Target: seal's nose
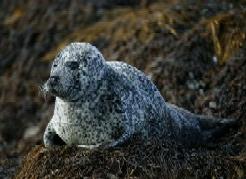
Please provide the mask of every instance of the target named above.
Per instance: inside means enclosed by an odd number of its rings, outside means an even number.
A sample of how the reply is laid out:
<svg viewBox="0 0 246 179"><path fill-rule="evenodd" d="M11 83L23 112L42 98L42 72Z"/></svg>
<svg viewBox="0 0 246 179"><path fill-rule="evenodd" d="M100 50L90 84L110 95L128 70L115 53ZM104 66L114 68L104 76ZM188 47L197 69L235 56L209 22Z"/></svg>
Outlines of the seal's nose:
<svg viewBox="0 0 246 179"><path fill-rule="evenodd" d="M50 76L50 79L49 80L51 85L54 85L58 83L59 79L59 77L57 76Z"/></svg>

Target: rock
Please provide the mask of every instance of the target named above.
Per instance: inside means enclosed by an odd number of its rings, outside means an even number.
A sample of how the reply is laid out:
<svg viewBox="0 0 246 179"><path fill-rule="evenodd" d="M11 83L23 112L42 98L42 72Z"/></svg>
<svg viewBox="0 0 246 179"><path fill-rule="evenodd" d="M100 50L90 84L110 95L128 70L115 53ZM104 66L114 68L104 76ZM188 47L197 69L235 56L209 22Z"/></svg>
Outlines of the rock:
<svg viewBox="0 0 246 179"><path fill-rule="evenodd" d="M24 134L24 137L22 138L27 139L33 137L37 135L40 129L40 127L38 126L32 126L28 128L27 128Z"/></svg>
<svg viewBox="0 0 246 179"><path fill-rule="evenodd" d="M218 108L217 107L217 106L216 102L212 101L210 102L209 103L209 108L214 109Z"/></svg>

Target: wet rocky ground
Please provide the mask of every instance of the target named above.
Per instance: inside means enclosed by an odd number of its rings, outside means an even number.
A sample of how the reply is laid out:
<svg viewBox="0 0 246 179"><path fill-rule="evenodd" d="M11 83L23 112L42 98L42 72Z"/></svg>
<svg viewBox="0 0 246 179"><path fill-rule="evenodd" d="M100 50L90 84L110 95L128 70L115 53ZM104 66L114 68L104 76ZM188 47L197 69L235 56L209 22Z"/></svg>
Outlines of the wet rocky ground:
<svg viewBox="0 0 246 179"><path fill-rule="evenodd" d="M14 176L18 178L36 178L73 177L78 178L82 176L98 178L139 177L190 178L244 178L246 174L246 40L246 3L242 1L177 1L173 0L161 1L99 1L56 1L34 1L28 0L22 1L1 1L0 24L0 164L0 178L8 178ZM42 144L42 134L52 113L54 101L52 97L44 98L38 87L48 78L50 64L57 52L67 44L74 41L83 41L90 42L98 47L108 60L122 60L140 69L150 76L160 90L166 100L197 113L237 119L238 123L219 138L203 146L186 147L173 141L148 141L144 144L137 143L134 139L127 145L112 151L88 151L72 147L60 147L49 150L45 149Z"/></svg>

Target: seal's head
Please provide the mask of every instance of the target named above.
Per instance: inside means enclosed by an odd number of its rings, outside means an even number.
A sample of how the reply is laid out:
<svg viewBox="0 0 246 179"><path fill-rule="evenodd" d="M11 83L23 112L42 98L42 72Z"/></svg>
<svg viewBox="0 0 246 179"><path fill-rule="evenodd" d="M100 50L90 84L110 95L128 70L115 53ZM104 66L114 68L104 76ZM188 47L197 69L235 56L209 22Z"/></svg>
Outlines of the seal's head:
<svg viewBox="0 0 246 179"><path fill-rule="evenodd" d="M53 63L51 70L50 76L44 86L45 91L50 93L64 100L69 101L75 101L82 96L86 94L87 91L95 88L95 84L102 78L103 74L103 69L105 66L105 61L102 55L97 48L93 46L88 43L71 43L62 50L56 57Z"/></svg>

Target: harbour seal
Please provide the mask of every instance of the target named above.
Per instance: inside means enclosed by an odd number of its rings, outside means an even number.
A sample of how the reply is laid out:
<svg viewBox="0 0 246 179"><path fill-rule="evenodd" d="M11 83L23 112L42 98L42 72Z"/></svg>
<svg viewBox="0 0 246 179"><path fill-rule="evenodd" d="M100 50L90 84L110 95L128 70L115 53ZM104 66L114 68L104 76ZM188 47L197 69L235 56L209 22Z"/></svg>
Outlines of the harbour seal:
<svg viewBox="0 0 246 179"><path fill-rule="evenodd" d="M145 74L136 68L123 62L109 61L105 61L104 57L96 47L88 43L71 43L62 50L56 57L52 66L50 76L44 86L44 90L56 96L54 115L48 124L43 137L45 146L60 145L58 144L76 145L81 147L94 148L102 146L107 147L112 147L120 145L132 138L130 137L137 136L144 140L153 137L160 138L164 140L169 138L184 142L191 142L206 141L216 132L224 126L231 123L232 120L223 119L219 120L210 117L194 114L186 110L166 102L157 88Z"/></svg>

